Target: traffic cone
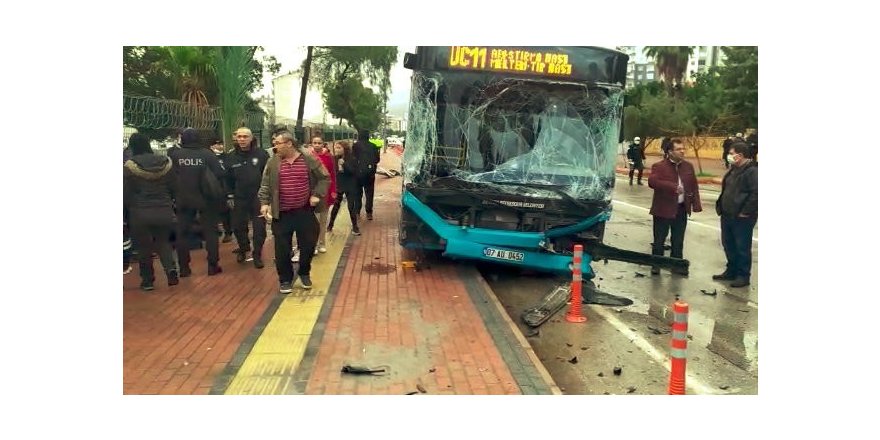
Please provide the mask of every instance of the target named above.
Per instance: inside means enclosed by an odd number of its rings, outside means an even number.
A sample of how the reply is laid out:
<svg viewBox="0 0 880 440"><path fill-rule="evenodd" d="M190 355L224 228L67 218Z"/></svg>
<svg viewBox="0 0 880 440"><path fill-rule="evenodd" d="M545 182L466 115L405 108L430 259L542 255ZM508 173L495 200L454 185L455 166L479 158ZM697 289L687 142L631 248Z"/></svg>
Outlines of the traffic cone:
<svg viewBox="0 0 880 440"><path fill-rule="evenodd" d="M687 303L677 299L673 306L674 320L672 327L671 356L671 369L668 388L668 395L684 395L686 386L685 382L686 370L687 344L688 315L689 307Z"/></svg>
<svg viewBox="0 0 880 440"><path fill-rule="evenodd" d="M582 274L581 269L583 249L582 245L578 244L574 246L574 253L572 266L573 278L571 289L571 302L569 311L565 317L568 322L583 323L587 321L586 317L582 315L581 311L582 303Z"/></svg>

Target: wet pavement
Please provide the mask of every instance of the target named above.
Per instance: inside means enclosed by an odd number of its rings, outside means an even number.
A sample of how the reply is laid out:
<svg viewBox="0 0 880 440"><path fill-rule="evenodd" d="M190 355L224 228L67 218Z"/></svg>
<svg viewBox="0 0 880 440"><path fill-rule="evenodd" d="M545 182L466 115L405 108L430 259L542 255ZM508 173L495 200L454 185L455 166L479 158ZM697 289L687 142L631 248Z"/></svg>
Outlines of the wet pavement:
<svg viewBox="0 0 880 440"><path fill-rule="evenodd" d="M592 263L597 276L594 281L599 290L633 300L630 306L583 305L587 324L570 324L563 319L568 306L538 328L537 334L528 337L529 342L565 394L666 394L669 375L668 349L671 337L672 305L677 295L690 305L687 382L689 394L757 394L758 275L757 228L754 235L752 285L745 288L733 288L711 279L711 275L723 271L725 260L713 205L718 193L706 189L702 194L704 211L692 216L685 235L684 256L691 261L689 277L674 275L664 270L658 275L650 275L650 267L615 261ZM613 216L606 228L605 242L613 246L649 253L652 239L651 217L648 212L653 191L645 185L630 187L626 181L617 180ZM503 305L525 336L535 332L520 319L522 311L537 304L556 286L569 280L489 265L481 267L481 271ZM615 366L620 368L620 375L614 375Z"/></svg>

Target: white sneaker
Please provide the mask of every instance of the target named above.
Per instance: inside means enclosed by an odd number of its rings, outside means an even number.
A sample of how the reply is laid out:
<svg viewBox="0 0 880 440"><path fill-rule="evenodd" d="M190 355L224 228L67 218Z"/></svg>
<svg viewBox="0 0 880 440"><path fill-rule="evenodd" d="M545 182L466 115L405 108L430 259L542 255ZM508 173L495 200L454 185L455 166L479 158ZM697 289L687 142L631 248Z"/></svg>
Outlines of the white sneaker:
<svg viewBox="0 0 880 440"><path fill-rule="evenodd" d="M299 251L295 251L293 256L290 260L294 263L298 263L299 261Z"/></svg>
<svg viewBox="0 0 880 440"><path fill-rule="evenodd" d="M132 269L132 266L130 265L128 265L127 268L124 269L123 274L125 275L131 273Z"/></svg>
<svg viewBox="0 0 880 440"><path fill-rule="evenodd" d="M326 253L327 251L326 247L322 245L318 247L317 250L318 251L321 253Z"/></svg>

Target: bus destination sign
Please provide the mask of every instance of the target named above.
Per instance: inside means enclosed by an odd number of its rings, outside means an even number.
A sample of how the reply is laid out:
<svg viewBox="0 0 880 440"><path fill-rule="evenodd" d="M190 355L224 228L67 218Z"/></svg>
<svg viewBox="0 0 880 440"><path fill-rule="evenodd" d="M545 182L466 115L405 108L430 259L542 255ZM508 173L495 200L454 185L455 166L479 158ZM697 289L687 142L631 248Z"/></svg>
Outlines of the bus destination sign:
<svg viewBox="0 0 880 440"><path fill-rule="evenodd" d="M567 53L528 50L517 48L498 48L463 46L451 46L448 67L456 69L520 73L547 76L572 77L572 66Z"/></svg>

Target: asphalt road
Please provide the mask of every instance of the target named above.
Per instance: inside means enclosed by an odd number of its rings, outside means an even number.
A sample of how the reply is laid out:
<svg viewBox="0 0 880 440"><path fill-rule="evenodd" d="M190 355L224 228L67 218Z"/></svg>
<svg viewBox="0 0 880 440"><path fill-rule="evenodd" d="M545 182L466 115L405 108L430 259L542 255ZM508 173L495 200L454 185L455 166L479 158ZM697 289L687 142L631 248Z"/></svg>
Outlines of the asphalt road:
<svg viewBox="0 0 880 440"><path fill-rule="evenodd" d="M690 306L687 372L687 394L757 394L758 284L758 229L754 232L752 285L744 288L730 288L724 283L713 281L711 275L723 271L725 261L714 203L718 193L705 188L700 192L705 210L690 217L685 236L684 257L690 260L690 275L686 277L663 271L658 275L650 275L650 267L615 261L593 263L598 289L613 295L631 299L634 304L627 306L584 305L584 314L588 319L587 323L575 324L564 321L565 308L537 329L537 334L526 338L565 394L666 394L669 377L669 347L671 335L672 305L677 295ZM649 253L652 240L652 223L648 211L653 191L646 186L629 186L626 179L618 179L614 198L612 219L606 226L605 242L620 248ZM512 318L526 335L535 332L520 320L523 311L538 304L557 285L571 282L563 278L521 272L501 266L482 266L481 271ZM615 366L620 368L620 375L614 375Z"/></svg>

